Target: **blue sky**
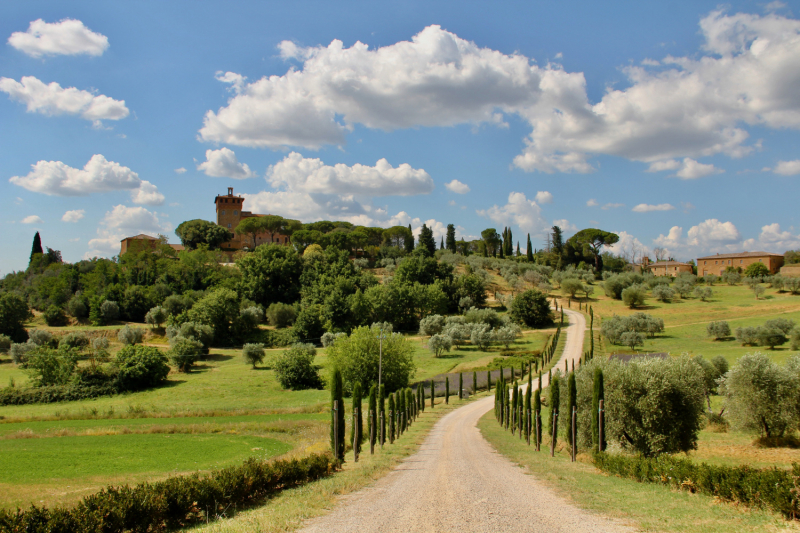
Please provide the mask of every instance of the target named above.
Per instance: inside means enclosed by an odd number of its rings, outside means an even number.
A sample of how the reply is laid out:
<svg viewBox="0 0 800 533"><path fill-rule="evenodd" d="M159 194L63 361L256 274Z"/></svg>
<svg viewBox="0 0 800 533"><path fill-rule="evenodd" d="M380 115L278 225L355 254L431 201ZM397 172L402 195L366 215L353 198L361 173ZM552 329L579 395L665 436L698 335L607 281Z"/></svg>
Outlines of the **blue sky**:
<svg viewBox="0 0 800 533"><path fill-rule="evenodd" d="M304 220L341 219L368 225L429 224L438 236L449 222L468 240L487 227L511 226L520 242L529 231L536 247L555 222L570 232L595 226L623 235L616 252L639 256L659 246L681 260L717 251L752 250L782 251L800 246L800 224L794 212L800 166L800 23L797 3L734 2L720 8L716 2L505 2L500 5L470 2L173 2L5 2L0 9L0 184L6 208L0 218L0 274L25 267L34 231L40 230L44 245L61 250L66 260L116 255L122 236L164 233L175 243L174 228L183 220L214 217L213 197L231 186L246 197L246 208Z"/></svg>

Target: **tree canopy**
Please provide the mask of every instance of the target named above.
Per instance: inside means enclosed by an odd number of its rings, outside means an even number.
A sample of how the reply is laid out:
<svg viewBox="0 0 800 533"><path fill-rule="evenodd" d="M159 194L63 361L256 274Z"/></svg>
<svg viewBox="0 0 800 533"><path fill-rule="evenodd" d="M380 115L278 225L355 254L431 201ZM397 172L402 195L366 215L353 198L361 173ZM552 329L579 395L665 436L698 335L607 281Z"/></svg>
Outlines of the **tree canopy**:
<svg viewBox="0 0 800 533"><path fill-rule="evenodd" d="M216 249L224 242L231 240L233 236L231 232L222 226L211 222L200 219L194 219L182 223L176 228L175 233L180 239L185 248L191 250L196 249L199 245L203 244L207 245L210 249Z"/></svg>

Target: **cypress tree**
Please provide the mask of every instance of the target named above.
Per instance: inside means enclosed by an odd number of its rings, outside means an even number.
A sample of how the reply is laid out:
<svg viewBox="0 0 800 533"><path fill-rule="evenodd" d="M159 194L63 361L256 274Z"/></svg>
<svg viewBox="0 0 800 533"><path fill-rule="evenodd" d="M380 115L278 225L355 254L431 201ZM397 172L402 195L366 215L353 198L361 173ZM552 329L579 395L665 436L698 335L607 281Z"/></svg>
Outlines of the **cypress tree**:
<svg viewBox="0 0 800 533"><path fill-rule="evenodd" d="M533 425L536 429L536 425L535 421L540 417L541 407L541 390L537 390L534 392L533 405ZM542 428L540 423L535 439L537 443L541 443L541 438Z"/></svg>
<svg viewBox="0 0 800 533"><path fill-rule="evenodd" d="M408 417L409 423L406 425L410 425L414 418L414 397L412 392L410 388L405 389L407 411L409 413Z"/></svg>
<svg viewBox="0 0 800 533"><path fill-rule="evenodd" d="M354 420L354 424L351 424L350 438L349 442L353 444L357 427L359 437L358 442L354 444L358 447L359 454L361 450L361 443L363 440L363 419L361 411L362 403L362 397L361 384L357 381L353 387L352 400L352 411Z"/></svg>
<svg viewBox="0 0 800 533"><path fill-rule="evenodd" d="M449 405L449 396L450 392L449 387L449 376L446 376L445 387L445 403Z"/></svg>
<svg viewBox="0 0 800 533"><path fill-rule="evenodd" d="M518 388L516 382L514 382L511 394L512 399L511 402L511 409L510 424L512 433L513 435L516 428L518 412Z"/></svg>
<svg viewBox="0 0 800 533"><path fill-rule="evenodd" d="M456 254L455 226L452 224L447 224L447 229L445 245L447 249Z"/></svg>
<svg viewBox="0 0 800 533"><path fill-rule="evenodd" d="M369 426L368 428L371 448L375 445L379 436L378 434L379 430L377 420L378 413L377 412L377 389L376 385L371 385L369 392L369 399L368 401L369 405L368 422Z"/></svg>
<svg viewBox="0 0 800 533"><path fill-rule="evenodd" d="M492 389L491 370L487 370L487 391L489 391Z"/></svg>
<svg viewBox="0 0 800 533"><path fill-rule="evenodd" d="M408 228L408 232L406 237L404 240L404 248L407 253L412 253L414 249L414 238L410 222Z"/></svg>
<svg viewBox="0 0 800 533"><path fill-rule="evenodd" d="M420 382L417 386L418 393L419 399L420 411L424 413L425 407L425 401L424 384Z"/></svg>
<svg viewBox="0 0 800 533"><path fill-rule="evenodd" d="M32 248L29 260L29 264L33 259L35 254L43 254L43 250L40 235L37 230L33 239Z"/></svg>
<svg viewBox="0 0 800 533"><path fill-rule="evenodd" d="M532 413L532 388L529 380L529 383L525 393L525 403L523 412L525 419L525 435L528 441L528 444L530 444L531 426L532 420L530 415L529 417L529 413Z"/></svg>
<svg viewBox="0 0 800 533"><path fill-rule="evenodd" d="M398 414L398 424L397 435L398 437L404 433L405 429L405 396L402 389L395 392L396 400L396 407Z"/></svg>
<svg viewBox="0 0 800 533"><path fill-rule="evenodd" d="M517 242L516 251L516 257L520 257L521 255L519 242Z"/></svg>
<svg viewBox="0 0 800 533"><path fill-rule="evenodd" d="M538 378L538 390L541 391L542 389L542 373L540 370Z"/></svg>
<svg viewBox="0 0 800 533"><path fill-rule="evenodd" d="M440 239L440 245L439 249L442 250L445 248L444 244L444 240L442 236Z"/></svg>
<svg viewBox="0 0 800 533"><path fill-rule="evenodd" d="M560 380L557 373L552 379L549 386L550 392L549 404L550 410L548 421L548 429L551 435L553 433L554 417L554 413L558 412L560 403ZM554 442L552 446L556 446Z"/></svg>
<svg viewBox="0 0 800 533"><path fill-rule="evenodd" d="M475 371L473 371L473 394L476 394L478 390L477 379L477 372Z"/></svg>
<svg viewBox="0 0 800 533"><path fill-rule="evenodd" d="M342 375L339 369L335 368L332 374L331 385L331 409L332 413L331 426L331 446L334 457L340 461L344 461L345 441L345 409L343 393ZM334 424L338 421L338 433L334 431ZM334 402L338 403L334 410Z"/></svg>
<svg viewBox="0 0 800 533"><path fill-rule="evenodd" d="M504 259L504 245L501 245L499 248L499 257L500 259Z"/></svg>
<svg viewBox="0 0 800 533"><path fill-rule="evenodd" d="M435 408L435 393L434 382L432 379L430 382L431 403L431 408Z"/></svg>
<svg viewBox="0 0 800 533"><path fill-rule="evenodd" d="M531 244L530 235L528 232L527 239L527 249L526 253L527 261L529 262L533 262L534 258Z"/></svg>
<svg viewBox="0 0 800 533"><path fill-rule="evenodd" d="M592 415L592 445L595 450L599 450L600 445L599 440L599 402L604 399L604 376L601 368L595 368L593 384Z"/></svg>
<svg viewBox="0 0 800 533"><path fill-rule="evenodd" d="M566 417L567 421L566 428L567 426L567 441L570 446L573 444L572 439L572 433L571 429L573 408L577 406L577 396L576 381L574 372L570 372L568 379L567 387L568 397L568 412Z"/></svg>
<svg viewBox="0 0 800 533"><path fill-rule="evenodd" d="M393 444L395 437L395 431L396 425L395 423L397 414L396 409L395 394L391 393L388 400L389 420L388 436L390 444Z"/></svg>
<svg viewBox="0 0 800 533"><path fill-rule="evenodd" d="M459 373L459 384L458 393L459 399L463 399L463 373Z"/></svg>
<svg viewBox="0 0 800 533"><path fill-rule="evenodd" d="M506 254L507 257L511 257L513 253L513 234L511 229L510 227L507 229Z"/></svg>
<svg viewBox="0 0 800 533"><path fill-rule="evenodd" d="M387 434L386 429L387 424L386 407L385 384L381 384L379 389L378 400L379 432L378 438L382 447L385 443Z"/></svg>
<svg viewBox="0 0 800 533"><path fill-rule="evenodd" d="M506 429L509 429L511 421L511 393L510 384L506 383L504 387L504 397L506 417L505 425Z"/></svg>

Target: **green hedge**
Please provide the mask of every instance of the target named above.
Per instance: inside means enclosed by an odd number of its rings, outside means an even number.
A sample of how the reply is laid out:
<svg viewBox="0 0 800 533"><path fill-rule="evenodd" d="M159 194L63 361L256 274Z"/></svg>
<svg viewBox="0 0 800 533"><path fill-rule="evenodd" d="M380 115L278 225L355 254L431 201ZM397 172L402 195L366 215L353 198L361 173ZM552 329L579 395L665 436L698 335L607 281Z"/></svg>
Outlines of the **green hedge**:
<svg viewBox="0 0 800 533"><path fill-rule="evenodd" d="M84 499L72 509L56 508L51 509L33 506L29 509L12 511L0 510L0 531L12 533L82 533L151 532L170 531L214 519L226 510L251 506L284 489L302 485L329 475L337 469L338 465L330 454L317 454L305 458L267 462L249 459L243 465L215 471L205 477L198 474L170 478L160 482L139 484L135 486L110 487Z"/></svg>
<svg viewBox="0 0 800 533"><path fill-rule="evenodd" d="M102 385L90 386L73 384L38 387L7 387L0 390L0 406L11 405L19 405L39 403L50 403L66 401L75 401L118 394L120 390L112 383Z"/></svg>
<svg viewBox="0 0 800 533"><path fill-rule="evenodd" d="M595 466L606 472L641 482L659 483L676 488L709 494L724 500L744 503L752 506L768 508L794 518L800 513L797 490L794 481L800 474L800 463L793 463L792 470L784 470L776 468L758 469L744 465L736 467L708 465L666 455L650 458L605 453L601 452L593 455Z"/></svg>

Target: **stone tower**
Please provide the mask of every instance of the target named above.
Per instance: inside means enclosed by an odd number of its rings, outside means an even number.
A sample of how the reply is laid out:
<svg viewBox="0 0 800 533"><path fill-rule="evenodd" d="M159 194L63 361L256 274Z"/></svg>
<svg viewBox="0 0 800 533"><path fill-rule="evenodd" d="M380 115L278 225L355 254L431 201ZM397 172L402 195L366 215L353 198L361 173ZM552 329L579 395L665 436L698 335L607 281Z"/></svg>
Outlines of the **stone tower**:
<svg viewBox="0 0 800 533"><path fill-rule="evenodd" d="M234 196L233 191L233 187L228 187L228 195L217 195L215 199L216 217L216 224L229 229L232 233L242 219L242 208L244 199L240 196ZM230 243L237 248L241 247L240 237L236 234Z"/></svg>

